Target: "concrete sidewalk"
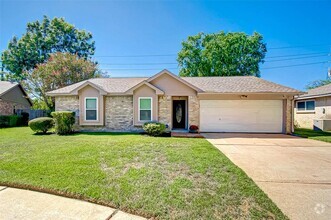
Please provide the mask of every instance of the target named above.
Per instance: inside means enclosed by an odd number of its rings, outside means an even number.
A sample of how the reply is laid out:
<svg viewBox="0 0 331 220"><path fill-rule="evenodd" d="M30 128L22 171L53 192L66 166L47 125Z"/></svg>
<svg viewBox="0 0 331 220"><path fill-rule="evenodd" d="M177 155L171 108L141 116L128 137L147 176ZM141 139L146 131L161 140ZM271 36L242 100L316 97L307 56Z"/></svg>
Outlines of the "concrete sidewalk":
<svg viewBox="0 0 331 220"><path fill-rule="evenodd" d="M71 220L77 220L85 219L92 220L104 220L108 219L117 220L144 220L145 218L122 212L115 209L83 201L34 191L25 190L0 186L0 219L4 219L8 220L15 219L22 219L26 220L43 219L47 220L51 219L58 220L62 219Z"/></svg>

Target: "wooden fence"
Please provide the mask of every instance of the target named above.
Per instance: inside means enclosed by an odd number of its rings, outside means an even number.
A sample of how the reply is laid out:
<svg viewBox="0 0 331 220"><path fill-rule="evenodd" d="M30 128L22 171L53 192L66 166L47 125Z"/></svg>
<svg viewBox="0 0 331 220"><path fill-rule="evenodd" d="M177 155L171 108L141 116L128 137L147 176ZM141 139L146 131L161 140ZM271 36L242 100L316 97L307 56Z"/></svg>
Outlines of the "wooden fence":
<svg viewBox="0 0 331 220"><path fill-rule="evenodd" d="M47 117L49 115L50 111L43 110L39 110L23 109L17 109L15 110L17 115L21 115L24 112L29 114L29 120L31 120L35 118L43 117Z"/></svg>

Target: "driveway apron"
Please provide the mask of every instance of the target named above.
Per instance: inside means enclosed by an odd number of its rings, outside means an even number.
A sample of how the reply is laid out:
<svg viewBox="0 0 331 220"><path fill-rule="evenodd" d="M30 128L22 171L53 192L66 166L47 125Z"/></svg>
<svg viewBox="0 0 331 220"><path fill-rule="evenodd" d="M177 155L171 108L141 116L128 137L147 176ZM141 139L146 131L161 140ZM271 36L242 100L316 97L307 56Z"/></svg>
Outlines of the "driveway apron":
<svg viewBox="0 0 331 220"><path fill-rule="evenodd" d="M276 204L289 218L295 220L312 219L331 220L331 144L323 142L280 134L253 134L231 133L204 133L204 137L230 159L234 163L247 173L256 183Z"/></svg>

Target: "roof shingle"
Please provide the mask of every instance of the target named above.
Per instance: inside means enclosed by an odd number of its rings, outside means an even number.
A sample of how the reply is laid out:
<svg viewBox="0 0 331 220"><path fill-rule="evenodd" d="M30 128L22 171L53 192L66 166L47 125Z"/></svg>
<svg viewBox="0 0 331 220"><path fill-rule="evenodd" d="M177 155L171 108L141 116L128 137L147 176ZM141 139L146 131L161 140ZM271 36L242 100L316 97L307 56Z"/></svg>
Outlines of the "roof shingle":
<svg viewBox="0 0 331 220"><path fill-rule="evenodd" d="M9 90L18 85L18 83L14 82L4 81L0 81L0 96Z"/></svg>
<svg viewBox="0 0 331 220"><path fill-rule="evenodd" d="M234 76L230 77L180 77L184 80L196 87L200 89L204 92L217 93L297 93L297 94L301 93L300 91L284 86L259 78L251 76ZM92 83L99 87L108 93L123 93L125 92L134 86L149 78L94 78L77 83L54 91L48 92L49 95L65 94L69 93L83 84L87 81Z"/></svg>
<svg viewBox="0 0 331 220"><path fill-rule="evenodd" d="M312 89L308 90L307 93L308 94L301 95L297 98L306 98L314 96L314 97L317 96L317 97L319 96L323 96L330 95L331 97L331 84L327 84L327 85L322 86Z"/></svg>
<svg viewBox="0 0 331 220"><path fill-rule="evenodd" d="M97 78L86 80L73 84L72 85L48 92L48 94L64 94L69 93L80 86L86 82L91 82L105 91L109 93L123 93L125 92L134 86L147 79L148 78L141 78L137 77L139 78Z"/></svg>
<svg viewBox="0 0 331 220"><path fill-rule="evenodd" d="M217 93L300 93L300 91L284 86L256 77L252 76L233 76L229 77L183 77L183 79L206 92Z"/></svg>

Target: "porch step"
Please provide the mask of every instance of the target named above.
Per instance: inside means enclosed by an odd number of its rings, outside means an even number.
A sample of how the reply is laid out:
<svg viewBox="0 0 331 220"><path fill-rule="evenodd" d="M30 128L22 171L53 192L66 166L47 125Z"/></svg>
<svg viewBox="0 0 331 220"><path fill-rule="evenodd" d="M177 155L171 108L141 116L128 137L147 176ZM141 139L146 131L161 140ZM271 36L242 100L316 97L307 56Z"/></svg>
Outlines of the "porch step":
<svg viewBox="0 0 331 220"><path fill-rule="evenodd" d="M180 132L179 132L171 132L171 136L173 137L177 137L190 138L204 138L201 134L197 133Z"/></svg>

